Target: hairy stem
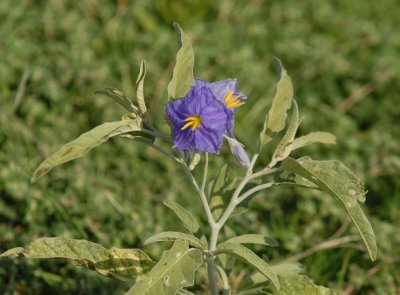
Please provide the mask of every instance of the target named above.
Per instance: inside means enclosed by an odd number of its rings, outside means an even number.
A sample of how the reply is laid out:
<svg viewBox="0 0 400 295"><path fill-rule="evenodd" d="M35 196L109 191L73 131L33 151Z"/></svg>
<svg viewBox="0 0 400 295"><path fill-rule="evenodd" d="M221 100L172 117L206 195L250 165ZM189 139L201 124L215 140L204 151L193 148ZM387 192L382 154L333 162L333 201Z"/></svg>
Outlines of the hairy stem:
<svg viewBox="0 0 400 295"><path fill-rule="evenodd" d="M204 192L199 186L197 182L186 163L182 162L183 167L186 174L189 178L191 180L192 184L194 187L199 196L206 214L208 222L212 228L215 224L215 222L212 215L209 205L207 201L207 198Z"/></svg>
<svg viewBox="0 0 400 295"><path fill-rule="evenodd" d="M242 180L234 192L231 198L230 202L219 220L218 219L217 226L220 228L222 228L231 215L233 211L236 207L238 205L248 197L247 192L245 193L245 197L239 197L243 189L248 182L253 179L278 172L281 169L277 168L273 169L266 168L256 173L252 173L251 168L252 170L252 164L248 170L245 177ZM273 183L264 184L269 187L273 185ZM259 190L264 189L262 184ZM254 156L253 159L257 159ZM251 194L255 192L249 193Z"/></svg>
<svg viewBox="0 0 400 295"><path fill-rule="evenodd" d="M216 281L215 268L214 263L215 257L208 257L207 260L207 265L208 275L211 293L213 295L218 295L218 290Z"/></svg>
<svg viewBox="0 0 400 295"><path fill-rule="evenodd" d="M156 137L163 139L169 142L172 142L172 138L159 131L155 130L151 130L145 129L144 128L140 130L142 132L150 135Z"/></svg>
<svg viewBox="0 0 400 295"><path fill-rule="evenodd" d="M208 153L206 151L205 156L205 161L204 168L203 177L201 185L201 189L204 193L206 185L207 181L208 171L208 165L209 161L208 157Z"/></svg>
<svg viewBox="0 0 400 295"><path fill-rule="evenodd" d="M238 204L239 204L249 197L255 193L264 189L266 189L271 187L276 183L272 182L269 182L271 183L265 183L257 186L249 190L242 195L238 197Z"/></svg>
<svg viewBox="0 0 400 295"><path fill-rule="evenodd" d="M211 234L209 244L209 250L213 252L216 248L218 236L219 228L216 223L212 215L204 190L206 185L208 170L208 156L207 152L205 158L206 160L202 183L200 188L197 182L186 163L182 162L183 167L185 172L190 179L196 191L200 197L203 207L207 217L208 222L211 228ZM218 295L218 290L216 281L215 268L214 263L215 257L207 257L207 263L208 275L211 293L213 295Z"/></svg>

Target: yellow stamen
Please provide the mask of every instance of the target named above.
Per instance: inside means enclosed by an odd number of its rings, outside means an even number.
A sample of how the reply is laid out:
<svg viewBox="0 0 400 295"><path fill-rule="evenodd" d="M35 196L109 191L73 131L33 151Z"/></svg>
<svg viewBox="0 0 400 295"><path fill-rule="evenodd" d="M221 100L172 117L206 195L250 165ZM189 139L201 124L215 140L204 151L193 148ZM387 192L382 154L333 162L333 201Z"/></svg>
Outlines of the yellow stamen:
<svg viewBox="0 0 400 295"><path fill-rule="evenodd" d="M233 91L229 91L224 100L225 101L228 108L233 108L238 107L244 104L246 102L240 102L239 97L240 99L241 95L239 95L232 97L233 93Z"/></svg>
<svg viewBox="0 0 400 295"><path fill-rule="evenodd" d="M229 91L224 100L225 100L225 101L227 104L230 100L233 93L233 91Z"/></svg>
<svg viewBox="0 0 400 295"><path fill-rule="evenodd" d="M196 116L186 118L184 121L187 122L181 129L182 130L184 130L188 128L188 127L192 127L191 128L193 132L196 128L200 127L202 119L198 115L194 115Z"/></svg>
<svg viewBox="0 0 400 295"><path fill-rule="evenodd" d="M245 104L247 102L237 102L233 103L229 105L228 104L228 108L235 108Z"/></svg>

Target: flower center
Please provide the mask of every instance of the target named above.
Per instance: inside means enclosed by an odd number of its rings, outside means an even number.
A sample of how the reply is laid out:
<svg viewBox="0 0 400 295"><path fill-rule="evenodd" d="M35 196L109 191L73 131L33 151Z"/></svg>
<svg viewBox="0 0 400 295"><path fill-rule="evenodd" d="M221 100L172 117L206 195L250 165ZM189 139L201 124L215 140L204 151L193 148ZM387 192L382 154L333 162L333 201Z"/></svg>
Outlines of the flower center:
<svg viewBox="0 0 400 295"><path fill-rule="evenodd" d="M188 122L180 129L183 130L184 130L190 127L191 127L192 131L193 131L197 128L201 126L202 117L201 119L197 114L192 117L189 117L184 120L186 122Z"/></svg>
<svg viewBox="0 0 400 295"><path fill-rule="evenodd" d="M232 97L233 93L233 91L229 91L224 100L225 101L228 108L236 108L244 104L245 104L245 102L241 102L239 99L241 95L239 95Z"/></svg>

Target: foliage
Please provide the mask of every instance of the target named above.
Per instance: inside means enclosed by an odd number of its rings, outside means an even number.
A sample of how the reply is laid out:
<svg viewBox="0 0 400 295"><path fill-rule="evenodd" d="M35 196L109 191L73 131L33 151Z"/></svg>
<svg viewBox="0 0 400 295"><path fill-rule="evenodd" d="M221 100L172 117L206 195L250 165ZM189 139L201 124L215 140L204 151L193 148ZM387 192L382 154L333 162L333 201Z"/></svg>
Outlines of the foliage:
<svg viewBox="0 0 400 295"><path fill-rule="evenodd" d="M97 244L83 240L68 239L60 237L54 238L42 238L35 241L28 245L25 249L21 247L11 249L0 255L0 257L11 257L19 255L29 258L43 258L41 259L57 258L66 259L73 262L74 264L84 266L90 269L95 270L102 275L117 278L122 280L133 281L153 268L154 263L145 253L138 249L115 249L107 250Z"/></svg>
<svg viewBox="0 0 400 295"><path fill-rule="evenodd" d="M399 63L396 57L398 39L394 29L399 19L395 1L355 3L347 2L336 3L315 1L282 3L278 1L249 3L239 1L235 4L202 2L192 10L184 5L190 14L175 10L159 1L154 6L138 1L126 7L122 3L82 1L78 4L32 1L16 6L11 0L0 3L2 13L1 50L6 55L0 60L1 142L0 212L1 250L28 244L40 236L63 236L88 239L107 246L138 247L152 233L179 227L161 204L164 198L177 198L187 209L189 204L196 216L201 216L193 196L172 163L161 162L151 150L143 146L126 146L122 139L118 139L93 151L81 161L56 170L33 186L28 184L31 173L41 161L57 149L60 145L103 122L114 120L122 114L109 101L93 94L93 90L108 84L124 90L129 98L134 96L134 79L141 57L149 60L145 88L156 90L147 98L148 108L154 117L160 117L165 101L169 70L160 77L161 69L167 68L176 49L170 29L171 21L176 20L193 35L197 59L196 70L212 80L221 75L236 75L253 102L237 114L237 124L242 126L238 134L242 142L251 142L262 127L262 113L271 102L273 74L268 67L272 54L280 55L295 81L296 97L304 115L299 134L307 134L316 122L324 130L333 130L339 139L338 146L328 151L319 145L306 148L316 158L340 158L365 179L369 193L367 204L380 247L377 263L372 268L362 253L350 248L322 251L302 259L307 272L318 284L329 285L338 290L349 288L360 293L395 294L399 279L396 275L399 263L395 245L399 243L394 224L399 222L398 146L399 130L396 125L399 109L393 100L398 92ZM253 213L231 220L228 226L236 233L258 232L276 238L281 246L267 251L273 259L302 251L327 238L338 229L346 214L336 203L317 191L304 193L297 189L289 191L300 198L288 198L287 190L277 189L268 195L268 201L256 197L250 204ZM60 267L59 262L39 262L45 269L39 272L36 262L21 261L16 264L1 260L1 264L11 267L1 271L0 290L51 293L56 292L110 294L109 290L126 289L124 285L103 280L79 269ZM260 157L263 164L268 162L273 151L266 149ZM147 251L156 257L161 253L161 247L153 246ZM155 176L168 170L168 178ZM132 186L132 179L140 180L140 185ZM264 248L254 245L257 254ZM350 234L345 223L342 229ZM192 24L201 18L202 23Z"/></svg>

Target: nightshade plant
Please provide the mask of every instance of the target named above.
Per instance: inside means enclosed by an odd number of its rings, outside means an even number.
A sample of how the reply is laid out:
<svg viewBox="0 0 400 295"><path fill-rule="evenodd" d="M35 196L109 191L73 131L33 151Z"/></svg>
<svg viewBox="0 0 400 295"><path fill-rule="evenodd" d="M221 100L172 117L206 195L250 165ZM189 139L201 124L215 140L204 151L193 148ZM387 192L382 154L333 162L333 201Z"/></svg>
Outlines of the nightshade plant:
<svg viewBox="0 0 400 295"><path fill-rule="evenodd" d="M279 246L272 238L254 233L231 237L223 242L218 237L230 217L239 214L245 214L243 204L258 192L276 186L287 186L321 190L334 198L345 207L360 235L372 261L376 258L377 249L374 234L369 222L357 202L365 202L365 190L361 181L343 164L337 160L319 161L306 157L296 159L289 157L292 151L314 143L335 144L335 136L326 132L315 132L296 138L296 132L301 122L297 105L293 97L293 87L289 76L279 60L275 59L278 71L278 80L271 108L266 116L256 152L249 158L243 146L234 136L234 119L236 109L252 101L239 91L236 80L230 78L212 83L193 76L194 56L190 40L177 24L174 24L180 43L172 78L168 86L169 100L166 105L164 122L170 126L171 134L165 134L155 128L149 118L144 98L143 86L146 73L145 62L141 63L140 71L137 81L137 104L132 103L121 91L109 87L97 92L110 97L128 111L119 121L105 123L83 134L61 148L42 163L33 174L32 183L49 172L53 167L83 156L95 147L117 136L145 144L157 150L180 165L200 198L209 227L210 237L205 237L203 229L189 211L172 200L165 200L164 204L175 213L187 229L186 233L171 231L158 233L146 239L145 244L167 241L173 242L173 246L164 252L158 262L154 262L146 253L139 249L106 249L92 242L58 237L38 239L24 248L20 247L6 251L0 257L23 256L29 258L63 258L96 271L100 274L124 281L132 286L125 294L134 295L151 294L155 295L194 294L186 289L194 285L195 274L201 266L206 265L211 295L224 294L334 294L334 291L316 285L306 276L299 274L301 270L297 264L285 263L273 264L255 254L244 244L258 244L266 246ZM233 155L243 168L244 176L240 179L230 179L227 165L221 168L218 176L212 181L208 180L208 155L216 156L224 142L228 143ZM239 259L253 267L256 272L249 275L238 284L231 284L226 268L233 258ZM272 138L281 135L268 165L258 171L253 171L265 144L272 144ZM201 161L204 165L202 178L198 181L191 172L198 168Z"/></svg>

